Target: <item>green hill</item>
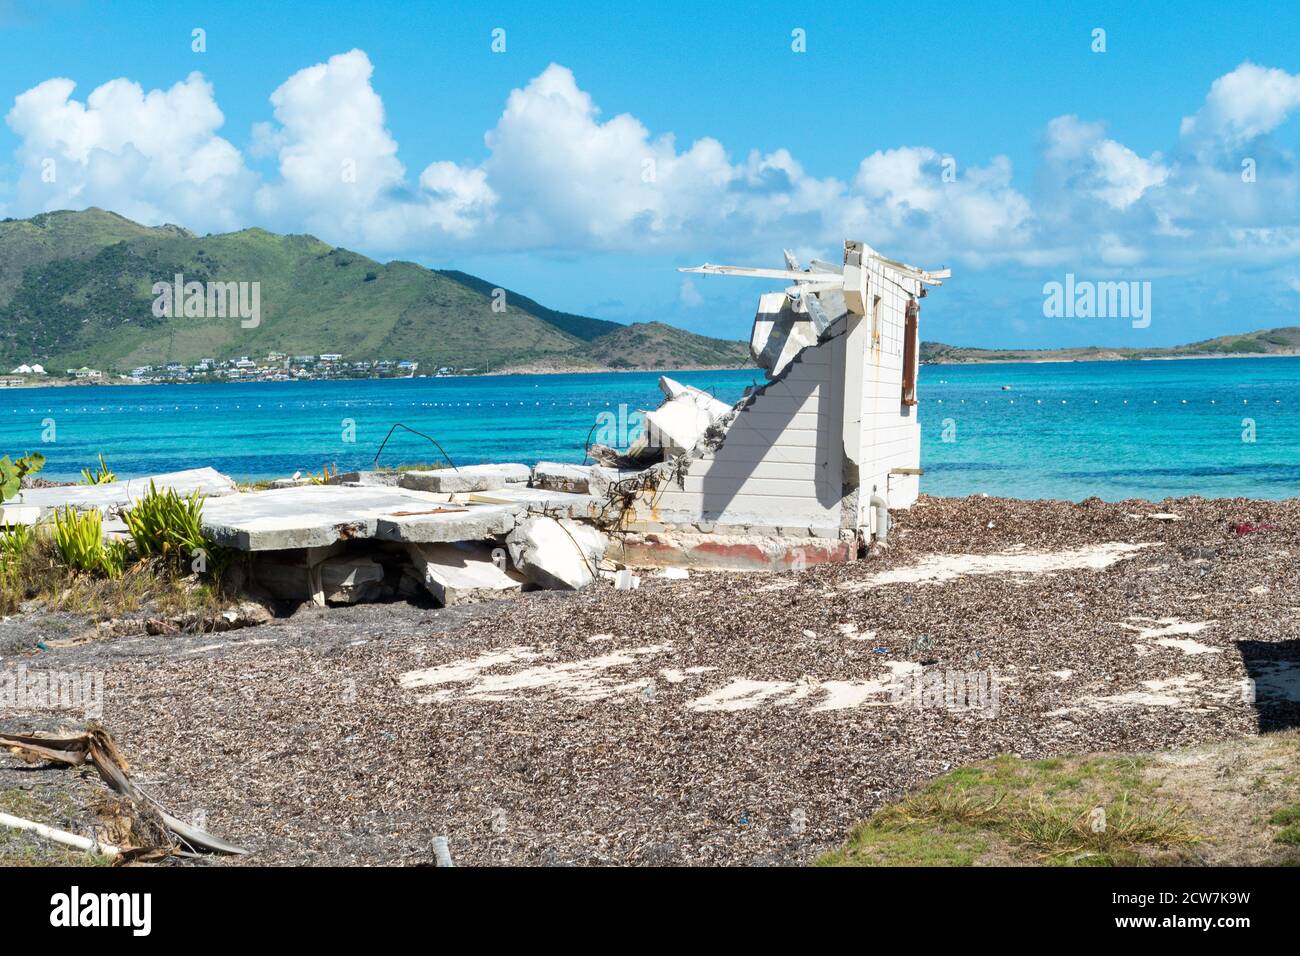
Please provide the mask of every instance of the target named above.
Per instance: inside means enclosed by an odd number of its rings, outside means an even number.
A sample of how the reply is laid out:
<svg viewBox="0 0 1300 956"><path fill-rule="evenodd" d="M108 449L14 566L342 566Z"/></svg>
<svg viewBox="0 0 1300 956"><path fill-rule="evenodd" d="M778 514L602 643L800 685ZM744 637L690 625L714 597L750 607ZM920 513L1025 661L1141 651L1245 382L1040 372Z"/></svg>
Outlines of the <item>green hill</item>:
<svg viewBox="0 0 1300 956"><path fill-rule="evenodd" d="M659 322L651 322L618 327L613 331L593 339L585 351L599 366L613 368L672 368L676 367L747 366L752 364L747 344L691 334Z"/></svg>
<svg viewBox="0 0 1300 956"><path fill-rule="evenodd" d="M551 310L522 295L507 293L505 312L492 310L491 284L463 273L440 273L409 262L383 263L305 235L280 235L257 229L201 237L175 226L145 227L110 212L93 208L79 212L54 212L23 220L0 220L0 365L39 362L52 372L85 365L119 373L137 366L261 355L274 351L295 354L341 353L346 359L414 359L425 369L442 366L494 369L512 367L672 368L684 364L747 365L750 361L745 344L709 339L656 323L628 326ZM238 318L154 317L152 285L179 274L188 282L259 282L261 319L257 328L243 328ZM644 328L645 335L614 339ZM696 361L690 356L706 356L717 361Z"/></svg>
<svg viewBox="0 0 1300 956"><path fill-rule="evenodd" d="M1090 346L1052 349L992 349L956 346L935 342L922 342L920 358L923 363L940 364L964 364L1018 362L1063 362L1131 360L1201 357L1246 357L1272 355L1291 356L1300 355L1300 327L1283 327L1273 329L1231 334L1179 346L1143 348Z"/></svg>
<svg viewBox="0 0 1300 956"><path fill-rule="evenodd" d="M451 279L485 296L491 296L497 288L502 288L507 302L518 306L533 315L543 319L558 328L585 341L590 341L602 335L625 327L618 323L552 310L525 296L482 279L457 270L439 270L439 274Z"/></svg>

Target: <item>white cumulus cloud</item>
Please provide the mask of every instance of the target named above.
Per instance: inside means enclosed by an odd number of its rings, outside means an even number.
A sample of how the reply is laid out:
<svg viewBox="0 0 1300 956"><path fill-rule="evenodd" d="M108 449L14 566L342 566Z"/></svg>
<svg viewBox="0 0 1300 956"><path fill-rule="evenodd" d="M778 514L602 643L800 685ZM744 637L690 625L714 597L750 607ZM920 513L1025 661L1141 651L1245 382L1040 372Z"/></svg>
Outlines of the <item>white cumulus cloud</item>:
<svg viewBox="0 0 1300 956"><path fill-rule="evenodd" d="M241 226L254 180L237 148L216 133L224 121L210 84L197 71L168 89L147 92L127 79L116 79L94 89L83 103L73 98L75 83L65 78L50 79L17 96L5 119L21 141L17 154L20 170L15 203L24 213L99 205L144 222L172 221L197 227L234 228Z"/></svg>
<svg viewBox="0 0 1300 956"><path fill-rule="evenodd" d="M166 90L145 90L128 79L111 80L78 101L72 80L52 78L18 95L5 120L19 138L16 181L0 186L11 215L98 204L147 223L173 221L202 230L258 225L319 236L378 255L438 257L496 250L769 257L783 246L832 257L845 237L860 238L918 264L1011 262L1038 267L1101 265L1175 268L1210 259L1239 263L1280 263L1300 255L1300 167L1271 137L1300 107L1300 75L1247 63L1211 82L1204 101L1179 125L1169 117L1169 149L1144 155L1110 134L1102 122L1064 114L1047 123L1036 168L1016 171L1007 157L951 157L938 145L905 145L845 159L833 175L813 175L792 149L735 152L710 136L686 144L627 113L608 115L568 68L555 63L504 96L503 111L483 137L483 155L466 163L430 155L408 170L373 82L375 67L363 50L350 50L295 72L270 93L267 119L251 129L249 154L271 163L273 173L256 173L221 131L224 120L211 83L197 72ZM695 287L681 286L679 301L690 305Z"/></svg>

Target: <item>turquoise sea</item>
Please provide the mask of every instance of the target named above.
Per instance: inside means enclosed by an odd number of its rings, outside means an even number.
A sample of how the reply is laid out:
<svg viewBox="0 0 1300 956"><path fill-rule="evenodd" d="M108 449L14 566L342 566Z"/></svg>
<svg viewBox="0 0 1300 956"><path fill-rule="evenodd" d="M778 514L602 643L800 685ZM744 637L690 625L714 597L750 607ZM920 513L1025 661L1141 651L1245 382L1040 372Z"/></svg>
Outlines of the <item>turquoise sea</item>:
<svg viewBox="0 0 1300 956"><path fill-rule="evenodd" d="M1300 358L1278 358L923 367L920 378L924 493L952 496L981 493L1027 498L1160 498L1173 495L1276 498L1300 496ZM653 372L463 378L159 386L104 386L0 390L0 453L42 452L47 458L46 477L72 480L102 452L119 476L134 476L208 464L241 480L282 476L336 465L343 470L369 467L388 429L397 421L434 437L457 464L497 461L583 460L586 440L603 412L602 424L616 429L640 408L654 408L660 397ZM761 373L742 370L676 373L672 376L732 401ZM435 447L400 429L389 442L380 464L440 460Z"/></svg>

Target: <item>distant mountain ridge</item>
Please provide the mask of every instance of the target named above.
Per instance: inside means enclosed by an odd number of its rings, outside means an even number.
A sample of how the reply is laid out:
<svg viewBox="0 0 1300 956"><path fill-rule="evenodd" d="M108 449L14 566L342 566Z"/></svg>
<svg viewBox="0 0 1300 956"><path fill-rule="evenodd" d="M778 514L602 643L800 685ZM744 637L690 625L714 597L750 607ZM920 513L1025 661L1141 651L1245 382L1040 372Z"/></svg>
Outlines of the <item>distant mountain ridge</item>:
<svg viewBox="0 0 1300 956"><path fill-rule="evenodd" d="M1171 358L1278 356L1300 356L1300 326L1289 326L1246 333L1230 334L1179 346L1142 348L1088 346L1052 349L992 349L954 346L936 342L922 342L919 359L924 363L941 364L968 364L1018 362L1064 362L1132 360Z"/></svg>
<svg viewBox="0 0 1300 956"><path fill-rule="evenodd" d="M383 263L307 235L280 235L256 228L203 237L178 226L147 227L100 208L0 221L0 364L41 363L51 372L86 366L119 373L140 366L248 356L342 354L345 360L386 359L419 361L422 372L445 366L483 371L751 366L747 343L704 337L657 322L625 325L550 309L523 295L505 290L505 310L493 310L493 283L456 270L436 271L403 260ZM176 274L198 283L258 282L260 291L260 322L247 328L236 318L155 316L153 283L172 282Z"/></svg>

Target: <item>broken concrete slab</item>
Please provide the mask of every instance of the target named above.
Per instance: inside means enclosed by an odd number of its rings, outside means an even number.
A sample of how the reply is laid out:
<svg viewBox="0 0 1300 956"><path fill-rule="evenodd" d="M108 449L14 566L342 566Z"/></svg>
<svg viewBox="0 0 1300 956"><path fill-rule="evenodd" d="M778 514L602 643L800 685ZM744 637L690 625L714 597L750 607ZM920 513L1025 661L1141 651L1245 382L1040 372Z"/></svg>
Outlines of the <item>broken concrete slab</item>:
<svg viewBox="0 0 1300 956"><path fill-rule="evenodd" d="M329 485L314 485L241 494L211 499L204 503L203 530L218 544L246 551L280 550L326 546L340 540L375 537L380 520L393 520L405 515L422 516L449 509L459 512L464 506L451 504L449 498L412 490L376 486L352 487ZM399 535L389 535L395 540L402 540Z"/></svg>
<svg viewBox="0 0 1300 956"><path fill-rule="evenodd" d="M0 506L0 526L28 525L37 523L41 516L41 507L34 505L17 505L10 504Z"/></svg>
<svg viewBox="0 0 1300 956"><path fill-rule="evenodd" d="M522 591L527 579L509 566L507 552L498 546L477 542L456 542L437 544L408 544L408 553L425 588L440 605L450 606L511 596Z"/></svg>
<svg viewBox="0 0 1300 956"><path fill-rule="evenodd" d="M468 494L462 499L465 503L512 506L518 515L527 512L540 512L579 519L592 519L598 517L604 503L603 496L572 493L536 488L527 488L512 486L501 491Z"/></svg>
<svg viewBox="0 0 1300 956"><path fill-rule="evenodd" d="M328 479L327 484L349 486L374 486L395 487L399 484L400 473L379 471L360 470L351 472L335 474Z"/></svg>
<svg viewBox="0 0 1300 956"><path fill-rule="evenodd" d="M770 373L773 378L779 377L800 352L817 344L819 340L819 331L810 314L797 311L791 298L784 292L762 294L751 333L750 352L756 363Z"/></svg>
<svg viewBox="0 0 1300 956"><path fill-rule="evenodd" d="M642 470L593 465L579 465L551 462L539 462L533 472L533 491L555 492L570 495L590 496L595 500L604 498L611 484L621 480L642 474Z"/></svg>
<svg viewBox="0 0 1300 956"><path fill-rule="evenodd" d="M457 471L463 475L484 475L501 477L506 484L520 484L525 485L531 480L532 470L528 465L520 463L489 463L469 466L458 466Z"/></svg>
<svg viewBox="0 0 1300 956"><path fill-rule="evenodd" d="M398 483L401 488L437 493L457 493L489 491L504 488L506 484L505 475L484 472L470 473L465 470L439 470L402 472Z"/></svg>
<svg viewBox="0 0 1300 956"><path fill-rule="evenodd" d="M668 398L657 410L645 413L650 445L661 447L667 454L680 454L693 449L710 426L732 412L733 408L701 390L661 376L660 388Z"/></svg>
<svg viewBox="0 0 1300 956"><path fill-rule="evenodd" d="M320 587L327 602L352 604L377 600L384 592L384 568L368 556L339 556L327 559L319 565Z"/></svg>
<svg viewBox="0 0 1300 956"><path fill-rule="evenodd" d="M679 382L666 376L661 376L658 384L661 391L667 399L672 401L683 400L689 401L707 413L712 421L716 421L732 411L733 406L721 401L702 389Z"/></svg>
<svg viewBox="0 0 1300 956"><path fill-rule="evenodd" d="M515 527L517 513L522 510L522 505L515 503L500 504L472 503L449 503L424 511L401 515L389 515L378 518L372 536L381 540L428 544L478 540L506 534Z"/></svg>
<svg viewBox="0 0 1300 956"><path fill-rule="evenodd" d="M591 497L523 487L516 483L490 492L455 495L370 485L314 485L241 494L206 501L203 516L204 531L218 544L244 551L266 551L325 546L337 541L370 538L399 542L434 543L481 539L510 532L514 528L517 515L540 510L572 517L591 518L599 512L600 500Z"/></svg>
<svg viewBox="0 0 1300 956"><path fill-rule="evenodd" d="M129 507L148 493L151 483L160 491L173 490L184 498L196 491L210 499L235 495L240 491L234 480L208 467L203 467L94 485L75 485L23 490L5 507L21 506L38 508L36 521L48 517L57 509L70 506L80 511L95 509L105 512L118 512Z"/></svg>
<svg viewBox="0 0 1300 956"><path fill-rule="evenodd" d="M532 483L534 488L546 490L585 495L590 493L593 474L593 466L544 461L536 463L532 472Z"/></svg>
<svg viewBox="0 0 1300 956"><path fill-rule="evenodd" d="M542 587L575 590L588 586L597 578L597 567L609 545L607 537L593 526L568 519L545 516L531 516L522 520L507 538L507 546L514 565L531 581Z"/></svg>

